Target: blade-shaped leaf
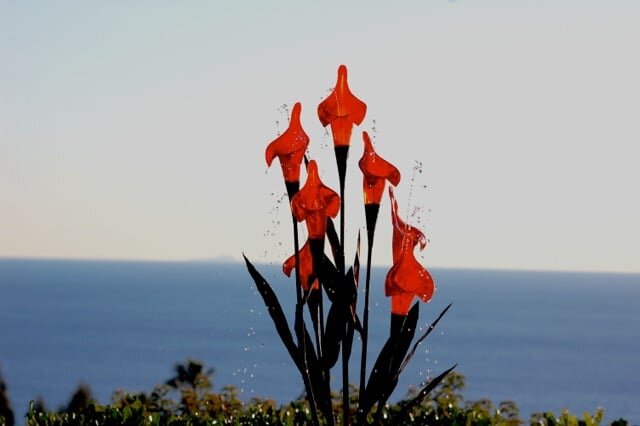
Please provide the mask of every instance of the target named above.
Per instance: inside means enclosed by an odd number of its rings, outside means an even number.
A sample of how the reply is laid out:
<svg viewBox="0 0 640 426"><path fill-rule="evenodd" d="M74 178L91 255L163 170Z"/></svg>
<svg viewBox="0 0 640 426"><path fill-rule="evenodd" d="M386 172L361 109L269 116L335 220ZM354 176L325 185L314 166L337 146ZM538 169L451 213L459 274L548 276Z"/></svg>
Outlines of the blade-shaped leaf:
<svg viewBox="0 0 640 426"><path fill-rule="evenodd" d="M397 376L402 372L415 353L419 345L431 332L436 326L440 320L449 309L453 305L450 303L439 315L433 323L429 327L420 337L416 342L409 353L408 353L398 371Z"/></svg>
<svg viewBox="0 0 640 426"><path fill-rule="evenodd" d="M356 250L354 258L353 271L356 287L358 287L359 278L360 266L360 246L361 244L360 231L358 231L358 234L356 246Z"/></svg>
<svg viewBox="0 0 640 426"><path fill-rule="evenodd" d="M398 333L396 351L390 361L388 381L383 390L380 401L380 406L385 404L387 400L394 390L397 385L398 381L399 370L411 343L414 337L419 315L419 303L416 302L407 315L402 321L403 317L396 315L392 315L392 324L391 333Z"/></svg>
<svg viewBox="0 0 640 426"><path fill-rule="evenodd" d="M403 316L392 314L390 335L377 358L367 384L361 407L365 415L370 411L374 404L385 401L395 388L397 384L396 374L404 358L414 336L419 313L419 304L416 302L407 315Z"/></svg>
<svg viewBox="0 0 640 426"><path fill-rule="evenodd" d="M355 305L350 308L351 313L351 317L353 322L353 326L355 330L362 334L363 330L363 327L355 309Z"/></svg>
<svg viewBox="0 0 640 426"><path fill-rule="evenodd" d="M401 404L403 411L409 410L410 409L421 402L446 376L448 374L458 365L454 364L453 366L446 370L442 373L431 380L419 393L416 397L409 401Z"/></svg>
<svg viewBox="0 0 640 426"><path fill-rule="evenodd" d="M329 369L335 365L338 359L340 352L340 346L343 336L344 324L345 326L344 309L336 302L332 303L328 313L325 334L323 341L323 365Z"/></svg>
<svg viewBox="0 0 640 426"><path fill-rule="evenodd" d="M322 338L321 323L322 307L321 309L322 301L322 295L320 291L316 290L312 290L309 295L307 299L307 304L312 322L314 330L319 339L321 345Z"/></svg>
<svg viewBox="0 0 640 426"><path fill-rule="evenodd" d="M343 344L346 347L344 355L347 361L347 363L350 358L351 352L352 352L352 348L354 333L354 327L351 323L347 325L347 330L345 338Z"/></svg>
<svg viewBox="0 0 640 426"><path fill-rule="evenodd" d="M348 362L351 354L353 341L354 329L354 324L355 322L352 314L355 310L357 295L357 285L354 273L354 267L350 267L344 279L344 290L346 294L345 301L343 308L345 324L344 324L343 329L346 334L343 341L344 349L343 355Z"/></svg>
<svg viewBox="0 0 640 426"><path fill-rule="evenodd" d="M336 294L339 290L340 284L340 275L337 269L330 259L325 255L324 260L322 264L321 270L317 271L317 274L323 289L325 290L330 301L335 300Z"/></svg>
<svg viewBox="0 0 640 426"><path fill-rule="evenodd" d="M303 374L308 374L313 400L325 417L332 416L330 390L329 383L329 379L319 361L311 338L303 321L296 320L295 328L300 340L301 351L304 357L303 363L305 367ZM302 351L302 346L304 346L304 351Z"/></svg>
<svg viewBox="0 0 640 426"><path fill-rule="evenodd" d="M286 317L283 312L280 304L274 291L266 280L243 254L248 270L251 275L273 321L277 332L297 367L300 368L300 354L292 336Z"/></svg>
<svg viewBox="0 0 640 426"><path fill-rule="evenodd" d="M327 217L327 221L326 234L329 241L334 261L337 265L338 254L341 252L340 247L340 243L338 235L336 231L335 225L333 221L330 217Z"/></svg>
<svg viewBox="0 0 640 426"><path fill-rule="evenodd" d="M343 281L342 290L344 293L343 299L346 304L352 305L356 303L357 297L357 284L354 273L354 268L350 267L345 276Z"/></svg>
<svg viewBox="0 0 640 426"><path fill-rule="evenodd" d="M396 350L392 359L391 370L394 372L398 370L407 352L415 334L416 329L419 316L419 303L416 302L406 316L391 314L391 334L396 340Z"/></svg>
<svg viewBox="0 0 640 426"><path fill-rule="evenodd" d="M382 394L385 381L385 379L389 374L388 368L392 355L394 344L391 338L388 338L378 356L372 370L366 387L362 399L360 408L366 416L373 406L380 398Z"/></svg>

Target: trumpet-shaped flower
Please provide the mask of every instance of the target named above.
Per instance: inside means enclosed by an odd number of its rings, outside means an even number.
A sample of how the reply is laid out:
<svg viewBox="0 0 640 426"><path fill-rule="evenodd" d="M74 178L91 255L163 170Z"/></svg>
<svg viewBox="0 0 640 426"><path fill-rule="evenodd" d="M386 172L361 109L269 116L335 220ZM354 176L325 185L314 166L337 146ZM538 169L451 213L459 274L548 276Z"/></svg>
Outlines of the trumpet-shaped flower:
<svg viewBox="0 0 640 426"><path fill-rule="evenodd" d="M365 204L380 204L384 189L386 179L395 187L399 184L401 176L399 170L376 153L369 137L368 133L364 130L363 134L364 150L363 155L359 161L359 166L363 174L363 191Z"/></svg>
<svg viewBox="0 0 640 426"><path fill-rule="evenodd" d="M400 257L401 253L405 250L412 250L418 244L420 244L420 250L423 250L426 246L426 239L424 234L418 229L404 222L400 217L398 213L398 204L394 194L393 188L389 186L389 194L391 202L391 214L393 230L392 239L392 255L394 264Z"/></svg>
<svg viewBox="0 0 640 426"><path fill-rule="evenodd" d="M265 153L267 165L270 167L275 157L279 158L285 182L299 182L300 168L306 149L309 143L309 138L302 127L300 119L301 109L301 105L298 101L293 107L289 125L286 131L267 146Z"/></svg>
<svg viewBox="0 0 640 426"><path fill-rule="evenodd" d="M392 298L392 312L399 315L406 315L415 295L427 303L433 295L435 288L434 282L429 272L414 258L414 247L419 244L422 250L426 245L426 239L423 233L416 228L405 223L398 215L398 205L394 195L393 189L389 186L389 193L391 201L391 206L393 230L392 242L393 264L385 279L385 295Z"/></svg>
<svg viewBox="0 0 640 426"><path fill-rule="evenodd" d="M323 128L331 124L334 146L349 146L353 124L360 125L364 119L366 112L366 104L351 93L347 81L347 67L341 64L338 69L338 74L336 86L327 98L318 105L318 116Z"/></svg>
<svg viewBox="0 0 640 426"><path fill-rule="evenodd" d="M319 283L315 274L312 253L309 241L308 239L307 241L299 251L299 272L301 287L307 292L311 289L315 290L319 289ZM293 269L296 268L296 257L295 254L286 259L282 267L285 275L290 276Z"/></svg>
<svg viewBox="0 0 640 426"><path fill-rule="evenodd" d="M323 239L326 229L326 223L327 217L336 217L340 208L340 198L336 192L323 184L318 174L317 164L315 160L310 160L307 167L307 178L305 184L295 196L291 199L291 207L294 217L300 222L304 220L306 223L308 231L308 238Z"/></svg>
<svg viewBox="0 0 640 426"><path fill-rule="evenodd" d="M392 298L391 307L392 313L400 315L407 315L414 296L420 298L423 302L427 302L432 298L435 288L434 282L430 274L415 258L413 253L413 249L405 249L387 274L385 281L385 295Z"/></svg>

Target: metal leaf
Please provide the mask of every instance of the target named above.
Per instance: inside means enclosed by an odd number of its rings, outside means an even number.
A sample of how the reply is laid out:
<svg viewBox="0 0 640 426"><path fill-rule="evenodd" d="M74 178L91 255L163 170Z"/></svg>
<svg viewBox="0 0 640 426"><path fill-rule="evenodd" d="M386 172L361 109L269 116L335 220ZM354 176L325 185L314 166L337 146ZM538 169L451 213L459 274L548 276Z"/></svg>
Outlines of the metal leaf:
<svg viewBox="0 0 640 426"><path fill-rule="evenodd" d="M416 397L409 401L405 403L401 404L403 411L409 410L410 409L421 402L446 376L449 373L458 365L454 364L452 367L446 370L442 373L430 381L419 393Z"/></svg>
<svg viewBox="0 0 640 426"><path fill-rule="evenodd" d="M291 333L286 317L283 312L280 304L274 291L266 280L243 254L248 270L251 275L273 321L277 332L295 364L300 370L300 353Z"/></svg>
<svg viewBox="0 0 640 426"><path fill-rule="evenodd" d="M392 314L390 335L377 358L367 384L362 402L361 408L366 415L376 403L383 404L393 391L397 383L397 373L414 336L419 313L419 304L416 302L407 315L403 316Z"/></svg>
<svg viewBox="0 0 640 426"><path fill-rule="evenodd" d="M440 314L436 319L429 327L420 337L416 342L409 353L408 353L399 369L397 375L399 376L415 353L419 345L431 332L436 326L440 320L449 309L453 305L450 303Z"/></svg>
<svg viewBox="0 0 640 426"><path fill-rule="evenodd" d="M313 400L325 417L332 416L331 399L330 393L329 378L319 360L312 342L312 339L308 332L304 321L300 321L296 320L295 328L300 340L301 350L305 357L303 361L305 369L301 374L307 374L309 379ZM302 349L304 346L304 352Z"/></svg>
<svg viewBox="0 0 640 426"><path fill-rule="evenodd" d="M340 347L344 333L345 320L344 309L337 303L332 303L327 318L327 324L325 334L323 341L323 365L327 368L332 368L337 362L340 352Z"/></svg>
<svg viewBox="0 0 640 426"><path fill-rule="evenodd" d="M335 225L333 221L330 217L327 217L327 221L326 234L328 240L330 244L331 250L333 256L334 262L338 263L338 257L341 252L341 247L339 238L336 229Z"/></svg>

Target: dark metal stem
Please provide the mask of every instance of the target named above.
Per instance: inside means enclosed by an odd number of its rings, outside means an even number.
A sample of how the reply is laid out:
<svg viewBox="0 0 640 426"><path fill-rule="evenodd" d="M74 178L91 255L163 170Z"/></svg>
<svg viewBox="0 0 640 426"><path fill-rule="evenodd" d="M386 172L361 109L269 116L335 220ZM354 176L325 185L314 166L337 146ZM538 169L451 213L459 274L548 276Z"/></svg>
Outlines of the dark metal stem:
<svg viewBox="0 0 640 426"><path fill-rule="evenodd" d="M298 230L297 221L295 217L292 212L292 217L294 240L294 245L295 267L296 273L295 277L296 285L296 299L298 304L302 302L302 291L301 284L300 271L299 264L300 266L299 253L299 235ZM285 182L286 187L287 189L288 197L290 204L294 195L298 192L299 188L299 182Z"/></svg>
<svg viewBox="0 0 640 426"><path fill-rule="evenodd" d="M347 171L347 159L349 155L349 145L344 146L336 146L334 149L336 156L336 163L338 167L338 177L340 181L340 249L338 252L338 259L336 259L337 267L341 277L344 277L345 266L344 253L344 219L345 215L344 210L344 188ZM342 422L345 426L349 424L349 351L345 344L346 337L349 333L347 322L343 331L344 334L342 342Z"/></svg>
<svg viewBox="0 0 640 426"><path fill-rule="evenodd" d="M338 146L334 147L338 169L340 190L340 245L337 262L337 268L341 277L344 277L345 271L345 252L344 248L345 208L344 192L346 175L348 153L349 145L345 146ZM349 425L349 372L348 357L349 351L346 345L347 337L349 333L349 324L346 322L343 330L342 351L343 410L343 425Z"/></svg>
<svg viewBox="0 0 640 426"><path fill-rule="evenodd" d="M314 425L320 425L317 411L317 407L313 390L310 379L307 359L305 339L304 334L298 335L299 348L301 348L302 360L302 366L301 371L306 392ZM294 241L295 271L296 270L295 280L296 292L296 299L297 303L295 312L296 316L296 321L302 321L302 302L302 290L300 274L299 243L299 238L297 221L294 215L292 214ZM290 203L293 196L299 191L299 182L285 182Z"/></svg>
<svg viewBox="0 0 640 426"><path fill-rule="evenodd" d="M365 291L365 295L363 316L362 331L361 335L362 343L361 363L360 370L360 386L359 390L360 394L360 402L364 394L366 383L367 358L368 336L369 303L369 294L371 271L371 259L373 244L371 239L368 244L368 255L366 272Z"/></svg>
<svg viewBox="0 0 640 426"><path fill-rule="evenodd" d="M338 146L334 147L336 158L339 177L340 195L340 248L336 265L339 272L344 276L345 270L344 238L345 218L345 207L344 194L346 175L347 162L349 146Z"/></svg>
<svg viewBox="0 0 640 426"><path fill-rule="evenodd" d="M313 321L315 334L317 351L319 360L323 360L323 343L322 339L325 332L323 305L323 289L321 285L316 297L315 295L310 296L315 298L313 304L309 304L309 311ZM314 238L309 240L312 256L313 268L318 278L320 273L324 270L324 239L318 239ZM330 373L328 368L323 367L323 375L328 384L330 377Z"/></svg>
<svg viewBox="0 0 640 426"><path fill-rule="evenodd" d="M365 213L366 219L368 240L366 278L365 285L365 297L363 315L363 320L361 337L362 341L362 347L360 373L360 384L359 391L360 401L359 405L361 407L366 387L367 354L368 342L368 329L369 307L370 282L371 276L372 254L375 231L375 227L379 211L380 204L365 204ZM364 422L364 417L366 413L358 412L361 417L361 421Z"/></svg>

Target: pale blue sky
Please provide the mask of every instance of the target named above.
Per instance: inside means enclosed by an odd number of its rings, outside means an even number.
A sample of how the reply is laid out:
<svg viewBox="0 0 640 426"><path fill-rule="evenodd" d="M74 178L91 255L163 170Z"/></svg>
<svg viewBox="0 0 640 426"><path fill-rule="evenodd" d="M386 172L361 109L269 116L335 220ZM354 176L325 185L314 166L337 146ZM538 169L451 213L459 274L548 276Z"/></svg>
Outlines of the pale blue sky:
<svg viewBox="0 0 640 426"><path fill-rule="evenodd" d="M640 166L640 55L640 1L469 1L231 2L101 1L19 2L0 0L0 256L180 260L246 255L253 260L280 262L292 253L290 218L277 199L284 193L279 166L266 170L264 148L287 123L283 104L302 103L302 122L311 138L310 155L318 160L322 179L337 190L335 165L329 139L317 120L315 108L335 82L337 65L347 64L352 91L368 104L368 114L352 141L347 186L347 250L352 253L357 229L363 229L358 161L362 151L361 130L373 134L377 151L400 169L404 177L397 190L402 215L421 228L432 242L420 257L426 267L478 267L640 272ZM384 198L374 254L376 264L390 264L389 202ZM417 160L423 165L411 185Z"/></svg>

